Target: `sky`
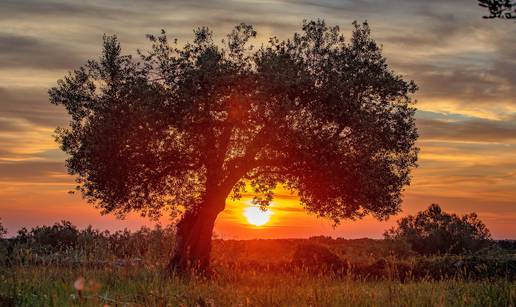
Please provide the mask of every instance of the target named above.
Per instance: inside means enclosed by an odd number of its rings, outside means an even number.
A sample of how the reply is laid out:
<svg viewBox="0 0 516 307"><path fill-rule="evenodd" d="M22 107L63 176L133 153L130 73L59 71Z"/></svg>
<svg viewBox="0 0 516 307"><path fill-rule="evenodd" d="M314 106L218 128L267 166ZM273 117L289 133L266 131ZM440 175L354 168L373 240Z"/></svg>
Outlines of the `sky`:
<svg viewBox="0 0 516 307"><path fill-rule="evenodd" d="M182 42L191 41L193 28L208 25L220 39L234 26L242 22L253 24L259 34L254 44L258 46L272 36L287 38L300 28L303 19L323 18L331 25L339 25L348 38L354 21L369 21L374 39L381 44L388 63L393 70L418 84L416 121L419 132L419 167L413 171L412 185L405 190L401 214L381 223L369 217L358 221L345 221L335 228L330 222L303 212L294 196L281 191L271 207L269 222L262 226L250 225L243 214L250 201L245 198L238 202L228 201L227 208L217 219L215 231L218 237L242 239L251 238L306 237L317 235L351 238L369 237L378 238L400 217L426 208L432 203L438 203L446 211L460 214L476 212L497 239L516 238L516 24L512 21L480 18L487 13L472 0L348 0L278 0L274 1L224 0L205 1L197 0L168 1L164 0L60 0L0 0L0 219L11 235L22 226L28 227L68 220L81 227L91 224L100 229L134 229L154 223L135 214L121 221L112 215L103 216L77 194L67 193L75 187L73 177L67 175L64 165L65 157L52 137L55 127L67 125L68 118L63 109L48 103L47 90L67 73L99 55L103 34L117 34L125 53L135 53L135 49L149 47L144 34L158 33L162 28ZM160 223L169 222L165 216Z"/></svg>

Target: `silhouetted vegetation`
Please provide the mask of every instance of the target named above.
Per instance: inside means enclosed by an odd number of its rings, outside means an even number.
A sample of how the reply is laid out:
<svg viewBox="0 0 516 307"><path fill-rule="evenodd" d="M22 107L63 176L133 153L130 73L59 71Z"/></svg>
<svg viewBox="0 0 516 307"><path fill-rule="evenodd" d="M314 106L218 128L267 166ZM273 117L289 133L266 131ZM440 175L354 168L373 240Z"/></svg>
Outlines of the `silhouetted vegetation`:
<svg viewBox="0 0 516 307"><path fill-rule="evenodd" d="M342 219L362 217L369 214L381 220L400 211L401 190L410 183L410 171L416 165L417 155L413 94L418 89L414 82L405 80L390 69L380 47L371 37L369 25L355 23L351 38L346 41L338 26L331 27L321 20L303 22L302 31L286 41L273 38L257 50L247 43L257 35L254 27L244 24L237 25L221 44L215 44L211 30L205 27L194 30L193 42L180 46L164 33L148 36L152 45L148 52L139 52L138 60L123 54L117 37L105 37L102 57L72 72L49 91L51 103L65 107L71 117L70 126L56 130L58 143L69 156L67 166L70 173L77 176L78 190L106 213L113 212L122 215L135 211L155 217L167 210L173 213L184 212L177 226L176 245L168 269L204 269L208 266L214 220L224 208L227 197L239 198L249 186L256 194L255 203L265 208L274 197L273 190L279 185L298 194L303 208L338 223Z"/></svg>
<svg viewBox="0 0 516 307"><path fill-rule="evenodd" d="M401 219L397 223L398 225L385 233L385 237L390 240L408 243L414 251L423 254L443 254L447 253L458 254L471 251L477 251L488 246L491 241L490 233L483 222L479 220L475 213L467 214L461 217L454 214L449 214L441 210L440 206L436 204L432 204L427 210L421 211L415 216L410 215Z"/></svg>
<svg viewBox="0 0 516 307"><path fill-rule="evenodd" d="M117 264L122 265L127 264L144 263L163 267L165 260L171 252L170 242L173 242L173 231L171 227L163 228L159 225L152 229L144 227L134 233L127 230L113 232L96 230L90 226L84 229L80 230L66 220L51 226L39 226L28 230L24 228L18 231L16 236L2 240L3 251L0 260L3 264L10 265L52 264L67 265L83 265L100 266L110 264Z"/></svg>
<svg viewBox="0 0 516 307"><path fill-rule="evenodd" d="M291 271L306 270L313 272L331 272L335 275L343 275L351 273L362 278L382 279L387 277L400 279L429 277L437 279L462 274L465 268L471 278L502 276L512 279L516 276L516 261L514 254L515 243L505 240L497 243L493 241L482 249L463 249L461 255L452 249L453 254L442 252L440 256L430 256L420 255L408 245L406 240L347 239L326 237L314 237L309 239L247 240L244 241L215 239L212 257L215 271L226 268L238 271L261 270ZM39 226L29 230L22 228L14 238L2 239L0 246L0 263L11 267L30 265L48 265L88 267L127 267L138 266L158 269L166 266L168 255L172 252L170 243L174 240L173 228L157 226L153 229L144 227L135 232L123 231L110 232L106 231L101 232L90 227L80 230L68 222L64 221L51 226ZM438 251L443 246L441 240L426 238L426 244L435 246L431 251ZM432 205L431 210L435 211L436 207Z"/></svg>
<svg viewBox="0 0 516 307"><path fill-rule="evenodd" d="M479 6L484 7L488 9L490 14L482 17L491 19L493 18L512 19L516 19L516 6L512 0L478 0Z"/></svg>
<svg viewBox="0 0 516 307"><path fill-rule="evenodd" d="M169 304L200 306L222 306L239 304L255 306L288 305L330 305L346 306L379 304L412 305L461 304L509 306L516 301L516 269L515 242L506 240L493 243L484 249L463 254L421 255L411 250L404 240L345 239L320 236L307 239L239 240L213 240L213 274L209 280L202 276L180 277L174 275L165 277L162 272L167 263L174 238L173 229L169 227L143 228L135 232L123 231L99 231L92 228L78 229L67 221L53 225L22 229L13 237L0 240L0 305L11 306L79 306L124 305L165 306Z"/></svg>
<svg viewBox="0 0 516 307"><path fill-rule="evenodd" d="M7 230L3 225L1 221L1 218L0 220L0 239L4 237L7 233Z"/></svg>
<svg viewBox="0 0 516 307"><path fill-rule="evenodd" d="M296 266L309 268L309 269L318 271L335 270L343 269L345 264L342 258L333 252L326 246L322 244L315 244L310 242L306 242L308 243L298 245L295 250L294 254L293 254L291 263Z"/></svg>

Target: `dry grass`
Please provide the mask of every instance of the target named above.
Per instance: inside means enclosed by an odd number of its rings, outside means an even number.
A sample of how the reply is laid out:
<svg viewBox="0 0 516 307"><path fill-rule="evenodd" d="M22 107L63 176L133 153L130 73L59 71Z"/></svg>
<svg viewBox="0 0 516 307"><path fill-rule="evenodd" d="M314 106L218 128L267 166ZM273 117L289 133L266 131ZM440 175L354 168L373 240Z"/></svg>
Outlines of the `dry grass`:
<svg viewBox="0 0 516 307"><path fill-rule="evenodd" d="M164 278L160 272L146 268L116 268L94 269L48 266L29 266L6 269L2 269L0 280L0 305L5 306L205 306L516 306L516 283L501 279L494 280L468 281L458 278L439 281L426 280L403 282L393 280L371 281L361 280L349 275L341 278L330 274L315 274L301 271L288 273L247 271L237 273L221 267L213 278Z"/></svg>
<svg viewBox="0 0 516 307"><path fill-rule="evenodd" d="M388 241L367 239L359 240L332 239L321 237L312 239L229 241L215 239L212 255L215 272L210 279L197 277L183 278L162 276L161 269L167 260L173 240L170 229L143 229L135 233L123 232L103 233L90 229L77 232L66 227L61 227L56 230L45 228L34 235L20 235L18 239L4 240L0 246L0 306L244 306L512 306L516 306L516 256L513 248L494 247L477 254L421 256L412 253L402 246L392 246ZM71 232L76 238L69 244L62 244L68 237Z"/></svg>

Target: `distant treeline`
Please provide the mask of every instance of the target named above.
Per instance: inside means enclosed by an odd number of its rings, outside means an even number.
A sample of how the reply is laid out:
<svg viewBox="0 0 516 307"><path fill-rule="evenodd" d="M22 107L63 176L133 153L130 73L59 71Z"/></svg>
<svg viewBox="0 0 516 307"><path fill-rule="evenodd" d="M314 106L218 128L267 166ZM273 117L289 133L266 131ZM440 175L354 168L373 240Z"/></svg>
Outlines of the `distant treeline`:
<svg viewBox="0 0 516 307"><path fill-rule="evenodd" d="M25 228L20 229L14 237L3 240L0 246L3 261L13 258L24 260L52 255L57 253L73 259L105 259L138 257L160 262L169 256L174 242L174 230L172 226L163 227L159 225L152 229L144 227L134 233L127 230L111 232L95 229L91 226L81 230L67 220L50 226L38 226L29 230ZM416 216L409 215L400 219L396 226L386 231L384 235L386 240L381 245L383 250L379 253L383 256L392 255L399 257L405 257L417 254L423 255L448 254L465 254L477 252L487 248L497 247L506 250L514 250L516 245L515 241L508 240L500 241L493 241L489 231L486 226L475 213L468 214L461 216L444 212L438 204L432 204L425 210L418 212ZM349 245L350 240L318 237L317 241L321 241L328 245L340 245L342 241ZM7 233L0 220L0 239ZM378 246L370 241L369 246ZM235 258L231 255L229 259ZM366 249L371 247L362 247Z"/></svg>
<svg viewBox="0 0 516 307"><path fill-rule="evenodd" d="M101 231L90 226L83 229L79 229L69 221L63 221L50 226L39 226L29 229L21 228L14 237L2 239L0 243L0 262L6 264L25 264L38 263L51 264L105 262L123 259L136 259L145 260L150 263L159 264L169 256L174 238L172 227L163 227L158 225L154 228L143 227L137 231L132 232L127 230L111 232L107 231Z"/></svg>
<svg viewBox="0 0 516 307"><path fill-rule="evenodd" d="M250 270L312 270L325 273L330 272L343 275L350 274L362 278L424 278L429 277L438 279L461 275L469 278L492 277L503 277L512 280L516 277L516 240L489 240L481 248L474 250L464 250L460 253L420 253L414 250L407 241L390 238L384 240L364 239L348 239L319 236L308 239L243 240L214 240L212 258L215 269ZM153 229L146 227L134 232L128 230L111 232L97 230L90 226L84 229L79 229L69 222L65 221L49 226L38 226L29 230L22 227L14 237L1 239L0 244L0 263L4 266L37 265L121 267L138 266L160 269L167 263L174 241L174 232L172 227L157 226Z"/></svg>

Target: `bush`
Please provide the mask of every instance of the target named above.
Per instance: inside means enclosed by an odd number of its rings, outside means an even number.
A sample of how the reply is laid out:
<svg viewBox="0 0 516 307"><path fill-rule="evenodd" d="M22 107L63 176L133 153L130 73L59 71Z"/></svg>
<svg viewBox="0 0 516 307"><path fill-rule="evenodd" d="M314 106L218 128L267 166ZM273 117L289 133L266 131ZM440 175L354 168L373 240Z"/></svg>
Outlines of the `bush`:
<svg viewBox="0 0 516 307"><path fill-rule="evenodd" d="M397 222L397 227L386 231L385 236L389 240L405 242L409 244L413 250L421 254L440 254L445 253L458 254L467 251L477 251L491 244L491 238L490 233L484 224L480 221L475 213L467 214L461 217L443 212L438 204L432 204L428 209L420 212L415 216L408 215Z"/></svg>
<svg viewBox="0 0 516 307"><path fill-rule="evenodd" d="M298 245L294 253L292 261L293 265L310 269L329 269L334 270L339 269L343 267L344 263L338 255L334 253L326 246L319 244L309 243Z"/></svg>
<svg viewBox="0 0 516 307"><path fill-rule="evenodd" d="M2 225L1 220L0 218L0 239L2 239L7 233L7 229Z"/></svg>
<svg viewBox="0 0 516 307"><path fill-rule="evenodd" d="M79 230L69 221L63 221L60 223L56 223L52 226L42 226L36 227L31 230L30 236L32 240L31 244L38 246L49 252L55 252L73 248L76 246L79 234Z"/></svg>
<svg viewBox="0 0 516 307"><path fill-rule="evenodd" d="M173 227L164 228L158 225L153 229L143 227L134 233L127 230L111 232L107 231L100 231L89 226L84 229L80 230L69 222L64 221L50 226L38 226L29 230L21 228L13 238L0 239L0 264L77 264L100 265L117 260L133 260L144 261L153 265L164 265L170 255L173 244Z"/></svg>

